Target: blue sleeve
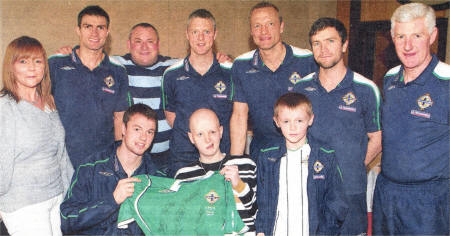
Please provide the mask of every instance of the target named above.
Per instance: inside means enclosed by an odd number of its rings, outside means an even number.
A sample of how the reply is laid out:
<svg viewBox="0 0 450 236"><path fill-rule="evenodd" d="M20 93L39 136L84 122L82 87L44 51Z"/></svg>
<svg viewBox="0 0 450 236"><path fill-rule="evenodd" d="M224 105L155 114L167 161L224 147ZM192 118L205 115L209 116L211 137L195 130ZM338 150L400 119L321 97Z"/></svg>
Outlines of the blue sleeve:
<svg viewBox="0 0 450 236"><path fill-rule="evenodd" d="M324 198L325 208L323 223L319 224L318 235L338 235L341 227L346 217L348 210L348 206L346 202L345 194L343 188L343 181L341 172L336 160L334 153L330 153L326 157L329 161L328 174L327 178L326 189Z"/></svg>
<svg viewBox="0 0 450 236"><path fill-rule="evenodd" d="M49 73L51 84L51 92L54 96L55 93L56 83L56 73L57 67L55 62L55 58L50 58L48 59Z"/></svg>
<svg viewBox="0 0 450 236"><path fill-rule="evenodd" d="M130 102L129 93L128 82L129 84L128 78L128 74L127 76L126 71L124 68L120 67L117 74L117 78L119 82L119 93L117 98L118 100L114 112L120 112L124 111L128 109Z"/></svg>
<svg viewBox="0 0 450 236"><path fill-rule="evenodd" d="M87 165L80 165L77 170L72 179L71 184L64 200L60 207L61 215L61 229L64 234L73 234L90 228L94 226L100 227L104 224L109 224L108 219L114 212L118 211L120 206L114 201L113 193L104 194L101 198L94 197L92 193L94 188L99 188L99 186L94 186L94 168ZM106 226L101 228L108 228Z"/></svg>
<svg viewBox="0 0 450 236"><path fill-rule="evenodd" d="M235 61L232 67L232 74L233 88L233 92L232 101L237 102L247 103L247 102L243 89L240 73L238 68L239 66L239 61Z"/></svg>
<svg viewBox="0 0 450 236"><path fill-rule="evenodd" d="M381 118L381 110L382 102L380 92L378 88L374 83L373 86L368 86L367 89L368 90L367 95L365 98L366 99L366 103L364 105L364 121L366 132L367 133L375 132L381 130L381 122L380 124Z"/></svg>
<svg viewBox="0 0 450 236"><path fill-rule="evenodd" d="M166 110L171 112L175 112L176 110L176 101L175 84L176 80L173 79L173 73L166 71L163 75L161 87L162 89L162 98L163 110Z"/></svg>
<svg viewBox="0 0 450 236"><path fill-rule="evenodd" d="M262 160L263 158L260 154L257 158L257 188L256 197L257 201L258 209L255 222L256 233L263 233L269 236L268 227L268 223L267 225L268 220L267 218L269 213L268 208L268 191L271 191L265 185L266 181L265 178L267 174L265 168L264 163Z"/></svg>

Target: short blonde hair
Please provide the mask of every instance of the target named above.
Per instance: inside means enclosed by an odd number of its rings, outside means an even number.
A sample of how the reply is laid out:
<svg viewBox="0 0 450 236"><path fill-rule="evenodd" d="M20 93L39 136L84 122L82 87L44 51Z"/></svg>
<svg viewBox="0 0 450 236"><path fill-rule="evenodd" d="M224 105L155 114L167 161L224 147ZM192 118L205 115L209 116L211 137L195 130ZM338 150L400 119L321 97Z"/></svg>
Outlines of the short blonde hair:
<svg viewBox="0 0 450 236"><path fill-rule="evenodd" d="M44 74L43 79L37 87L37 91L42 99L43 103L53 110L55 109L55 105L53 97L51 94L51 83L49 75L48 63L46 53L41 43L37 39L26 36L22 36L15 39L7 46L3 62L2 80L3 84L3 88L0 92L1 96L10 95L17 103L21 100L18 94L18 88L16 82L16 78L13 71L13 66L18 60L31 57L37 55L42 56L44 61Z"/></svg>
<svg viewBox="0 0 450 236"><path fill-rule="evenodd" d="M396 22L403 23L407 23L419 18L425 18L425 25L427 28L429 33L431 34L436 24L436 18L434 10L430 6L420 3L410 3L401 6L396 9L391 18L391 35L393 36L394 31Z"/></svg>

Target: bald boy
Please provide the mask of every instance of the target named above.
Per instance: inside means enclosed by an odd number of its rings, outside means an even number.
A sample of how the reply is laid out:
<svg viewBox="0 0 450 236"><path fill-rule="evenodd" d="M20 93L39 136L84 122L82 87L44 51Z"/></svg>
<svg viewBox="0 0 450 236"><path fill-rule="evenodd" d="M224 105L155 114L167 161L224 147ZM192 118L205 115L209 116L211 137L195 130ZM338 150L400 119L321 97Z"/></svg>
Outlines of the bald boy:
<svg viewBox="0 0 450 236"><path fill-rule="evenodd" d="M188 137L198 150L199 154L198 160L183 168L179 169L175 175L175 179L186 179L195 177L204 176L209 171L220 171L220 174L224 175L225 179L231 182L236 202L236 207L242 219L248 228L248 232L255 232L255 228L254 224L256 209L255 198L256 188L256 164L247 156L231 156L220 151L220 142L223 132L223 128L220 124L217 116L212 110L202 108L193 112L189 119L189 128Z"/></svg>

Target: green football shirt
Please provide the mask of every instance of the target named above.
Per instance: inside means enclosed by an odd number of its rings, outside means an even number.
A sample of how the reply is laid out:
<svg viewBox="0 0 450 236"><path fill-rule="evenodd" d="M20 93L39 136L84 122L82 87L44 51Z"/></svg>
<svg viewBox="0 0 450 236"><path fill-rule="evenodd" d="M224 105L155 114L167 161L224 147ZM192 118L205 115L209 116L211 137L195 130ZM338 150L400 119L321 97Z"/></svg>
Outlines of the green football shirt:
<svg viewBox="0 0 450 236"><path fill-rule="evenodd" d="M206 176L182 180L144 175L134 176L138 178L143 182L135 183L135 190L133 196L127 199L121 205L118 218L118 228L126 228L129 223L136 221L139 226L146 235L220 235L236 233L244 233L247 229L240 217L236 209L235 202L230 182L226 181L222 175L210 171Z"/></svg>

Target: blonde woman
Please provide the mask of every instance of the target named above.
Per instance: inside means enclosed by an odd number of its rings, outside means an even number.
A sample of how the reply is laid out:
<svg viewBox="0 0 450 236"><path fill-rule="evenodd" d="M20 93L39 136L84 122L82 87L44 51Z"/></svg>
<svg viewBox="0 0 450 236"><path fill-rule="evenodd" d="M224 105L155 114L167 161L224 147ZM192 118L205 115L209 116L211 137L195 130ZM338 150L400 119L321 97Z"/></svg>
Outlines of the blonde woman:
<svg viewBox="0 0 450 236"><path fill-rule="evenodd" d="M8 230L10 235L61 235L59 207L69 183L73 173L73 169L65 149L64 138L64 130L60 121L51 92L51 87L45 50L37 39L23 36L12 41L6 49L3 65L2 81L4 86L0 93L0 214Z"/></svg>

